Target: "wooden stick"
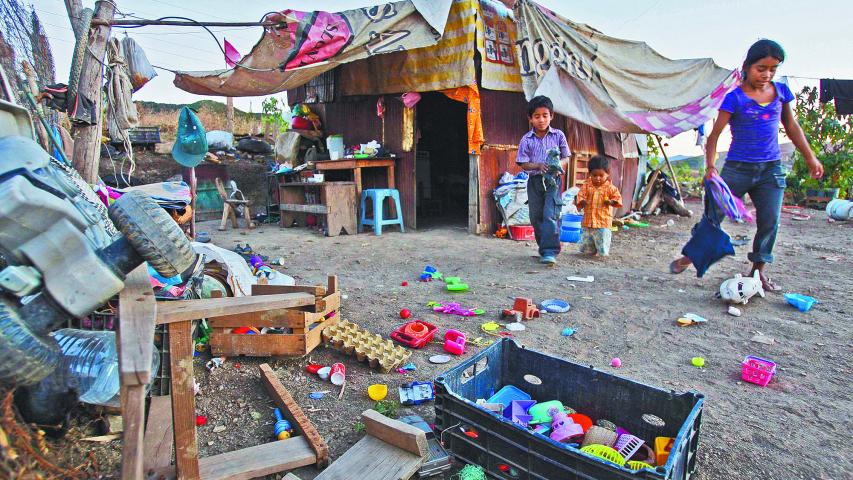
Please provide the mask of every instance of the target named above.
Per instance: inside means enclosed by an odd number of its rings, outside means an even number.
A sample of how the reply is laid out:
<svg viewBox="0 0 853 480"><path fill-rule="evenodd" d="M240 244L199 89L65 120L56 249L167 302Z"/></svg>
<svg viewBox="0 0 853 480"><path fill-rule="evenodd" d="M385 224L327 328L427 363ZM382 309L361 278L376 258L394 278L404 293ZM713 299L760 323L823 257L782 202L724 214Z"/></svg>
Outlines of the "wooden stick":
<svg viewBox="0 0 853 480"><path fill-rule="evenodd" d="M656 140L663 155L667 166L672 178L673 182L675 185L680 198L683 199L683 195L678 181L675 174L672 166L670 162L662 144L659 136L655 135Z"/></svg>
<svg viewBox="0 0 853 480"><path fill-rule="evenodd" d="M342 398L346 385L347 382L344 380L341 386L341 388L338 397L339 400L342 399Z"/></svg>

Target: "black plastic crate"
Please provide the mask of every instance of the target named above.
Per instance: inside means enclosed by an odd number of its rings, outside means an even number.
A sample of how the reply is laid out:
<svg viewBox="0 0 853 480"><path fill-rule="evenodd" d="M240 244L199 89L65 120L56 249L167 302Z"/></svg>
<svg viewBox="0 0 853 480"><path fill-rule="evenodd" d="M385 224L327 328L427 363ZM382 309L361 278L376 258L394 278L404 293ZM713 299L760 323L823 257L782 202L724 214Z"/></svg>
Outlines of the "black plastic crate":
<svg viewBox="0 0 853 480"><path fill-rule="evenodd" d="M567 480L646 479L688 480L695 469L704 396L697 392L678 393L643 384L569 361L527 349L510 339L503 339L437 378L435 406L437 431L441 431L445 447L461 461L479 465L492 477L511 480ZM502 416L476 405L476 399L486 399L508 383L520 388L539 401L558 400L595 420L607 419L646 441L652 448L655 437L674 437L675 441L666 464L653 469L630 470L602 460L542 435L533 433ZM477 439L466 435L462 429L470 427L476 431Z"/></svg>

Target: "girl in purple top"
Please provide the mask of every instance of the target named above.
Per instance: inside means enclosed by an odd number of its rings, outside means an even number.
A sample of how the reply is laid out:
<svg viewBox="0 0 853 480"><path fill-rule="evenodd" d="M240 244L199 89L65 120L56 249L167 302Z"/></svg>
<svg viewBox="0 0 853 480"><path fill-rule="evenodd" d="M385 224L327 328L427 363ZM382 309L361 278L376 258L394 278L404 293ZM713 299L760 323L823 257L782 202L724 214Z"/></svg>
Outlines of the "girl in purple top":
<svg viewBox="0 0 853 480"><path fill-rule="evenodd" d="M758 270L765 291L780 291L764 272L766 264L773 261L772 252L778 229L784 191L786 186L785 175L781 165L778 141L778 128L780 121L787 135L804 157L807 167L814 178L823 177L823 167L809 147L802 129L795 119L790 103L795 98L787 85L772 81L778 66L786 57L780 44L763 38L750 47L743 65L742 84L726 96L720 107L718 116L707 141L706 154L706 179L719 174L735 196L741 197L748 193L756 209L756 232L752 252L747 256L753 263L750 276ZM723 169L718 173L715 165L717 139L727 123L731 128L732 141ZM684 256L670 263L671 273L681 273L691 265L691 259ZM706 215L719 225L723 215L719 209L709 208L706 202Z"/></svg>

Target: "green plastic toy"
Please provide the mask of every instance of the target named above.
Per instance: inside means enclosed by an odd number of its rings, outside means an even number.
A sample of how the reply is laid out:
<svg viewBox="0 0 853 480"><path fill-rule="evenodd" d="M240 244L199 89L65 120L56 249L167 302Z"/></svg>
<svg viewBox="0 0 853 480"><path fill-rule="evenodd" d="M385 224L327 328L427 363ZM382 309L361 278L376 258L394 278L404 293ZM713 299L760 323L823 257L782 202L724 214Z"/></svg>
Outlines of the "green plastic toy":
<svg viewBox="0 0 853 480"><path fill-rule="evenodd" d="M464 292L468 291L469 287L468 284L460 283L448 283L446 286L447 290L453 292Z"/></svg>
<svg viewBox="0 0 853 480"><path fill-rule="evenodd" d="M549 424L553 421L551 415L548 413L551 408L555 408L559 411L564 411L564 406L558 399L532 405L527 413L533 417L529 420L528 424L540 424L545 423Z"/></svg>

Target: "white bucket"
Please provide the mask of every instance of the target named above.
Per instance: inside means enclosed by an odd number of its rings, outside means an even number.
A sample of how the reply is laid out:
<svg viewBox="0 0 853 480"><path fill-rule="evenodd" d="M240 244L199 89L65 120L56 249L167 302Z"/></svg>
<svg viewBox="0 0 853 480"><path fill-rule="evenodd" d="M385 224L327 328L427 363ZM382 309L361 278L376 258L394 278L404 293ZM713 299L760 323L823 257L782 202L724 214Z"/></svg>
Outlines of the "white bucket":
<svg viewBox="0 0 853 480"><path fill-rule="evenodd" d="M829 202L826 207L826 212L829 217L833 219L842 221L853 220L853 201L840 199L834 199Z"/></svg>

